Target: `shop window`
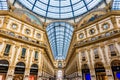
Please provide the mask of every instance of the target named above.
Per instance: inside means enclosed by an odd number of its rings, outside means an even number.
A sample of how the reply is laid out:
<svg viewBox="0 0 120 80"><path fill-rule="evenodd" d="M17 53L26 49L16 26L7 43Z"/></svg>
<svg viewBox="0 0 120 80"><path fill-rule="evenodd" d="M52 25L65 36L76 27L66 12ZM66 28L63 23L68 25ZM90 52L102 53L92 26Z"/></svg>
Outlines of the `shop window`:
<svg viewBox="0 0 120 80"><path fill-rule="evenodd" d="M22 48L22 53L21 57L24 58L26 53L26 49L24 48Z"/></svg>
<svg viewBox="0 0 120 80"><path fill-rule="evenodd" d="M11 46L10 44L6 44L6 49L5 47L4 55L9 55L10 50Z"/></svg>
<svg viewBox="0 0 120 80"><path fill-rule="evenodd" d="M115 46L112 44L109 45L109 51L110 49L111 56L116 56Z"/></svg>
<svg viewBox="0 0 120 80"><path fill-rule="evenodd" d="M35 56L34 54L35 60L38 60L38 51L35 51Z"/></svg>
<svg viewBox="0 0 120 80"><path fill-rule="evenodd" d="M98 59L99 57L99 55L98 48L95 48L94 51L95 59Z"/></svg>

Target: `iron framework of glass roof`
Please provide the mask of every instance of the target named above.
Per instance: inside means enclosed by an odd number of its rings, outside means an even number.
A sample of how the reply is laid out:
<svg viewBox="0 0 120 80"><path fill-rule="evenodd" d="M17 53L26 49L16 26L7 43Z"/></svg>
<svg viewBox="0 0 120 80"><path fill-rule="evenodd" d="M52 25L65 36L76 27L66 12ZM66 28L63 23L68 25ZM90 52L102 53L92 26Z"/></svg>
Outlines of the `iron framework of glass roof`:
<svg viewBox="0 0 120 80"><path fill-rule="evenodd" d="M83 14L89 11L97 6L103 1L105 0L17 0L18 2L28 9L36 13L37 14L38 14L46 18L59 19L63 19L74 18Z"/></svg>
<svg viewBox="0 0 120 80"><path fill-rule="evenodd" d="M112 10L120 10L120 0L113 0Z"/></svg>
<svg viewBox="0 0 120 80"><path fill-rule="evenodd" d="M7 0L0 0L0 10L8 10L8 7Z"/></svg>
<svg viewBox="0 0 120 80"><path fill-rule="evenodd" d="M55 23L51 23L47 28L46 27L47 33L51 47L53 54L55 58L55 59L60 60L61 60L65 59L68 51L72 36L73 32L73 30L74 30L72 26L67 23L63 22L53 22Z"/></svg>

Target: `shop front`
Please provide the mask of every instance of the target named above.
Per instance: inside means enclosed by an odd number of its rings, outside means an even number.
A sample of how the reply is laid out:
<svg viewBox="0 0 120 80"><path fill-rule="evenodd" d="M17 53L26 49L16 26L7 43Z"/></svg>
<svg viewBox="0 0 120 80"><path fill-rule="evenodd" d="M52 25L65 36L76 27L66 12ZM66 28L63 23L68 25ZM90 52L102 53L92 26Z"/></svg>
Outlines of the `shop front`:
<svg viewBox="0 0 120 80"><path fill-rule="evenodd" d="M30 72L29 80L37 80L38 70L38 65L37 64L33 64L31 67Z"/></svg>
<svg viewBox="0 0 120 80"><path fill-rule="evenodd" d="M0 60L0 80L5 80L8 70L9 66L9 62L5 60Z"/></svg>
<svg viewBox="0 0 120 80"><path fill-rule="evenodd" d="M116 61L112 61L111 66L114 78L114 80L120 80L120 61L118 60L114 60Z"/></svg>
<svg viewBox="0 0 120 80"><path fill-rule="evenodd" d="M12 80L23 80L24 76L25 68L25 64L22 62L20 62L16 64L14 75L14 79Z"/></svg>
<svg viewBox="0 0 120 80"><path fill-rule="evenodd" d="M108 80L108 78L106 74L105 69L102 63L96 63L95 66L96 78L98 80Z"/></svg>

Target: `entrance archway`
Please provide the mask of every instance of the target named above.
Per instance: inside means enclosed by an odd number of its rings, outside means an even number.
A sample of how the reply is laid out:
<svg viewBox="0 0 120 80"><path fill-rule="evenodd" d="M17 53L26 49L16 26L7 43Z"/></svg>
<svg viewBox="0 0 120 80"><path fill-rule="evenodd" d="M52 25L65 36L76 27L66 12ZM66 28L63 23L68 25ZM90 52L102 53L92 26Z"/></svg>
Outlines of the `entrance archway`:
<svg viewBox="0 0 120 80"><path fill-rule="evenodd" d="M29 79L32 80L37 80L38 70L38 65L37 64L33 64L31 67L30 71L30 75Z"/></svg>
<svg viewBox="0 0 120 80"><path fill-rule="evenodd" d="M98 63L96 63L95 66L96 78L98 80L108 80L106 74L105 69L102 63L100 62Z"/></svg>
<svg viewBox="0 0 120 80"><path fill-rule="evenodd" d="M82 67L82 80L91 80L90 72L89 68L87 64L83 64Z"/></svg>
<svg viewBox="0 0 120 80"><path fill-rule="evenodd" d="M5 80L8 70L9 66L9 62L6 60L0 60L0 80Z"/></svg>
<svg viewBox="0 0 120 80"><path fill-rule="evenodd" d="M24 76L25 68L25 64L22 62L20 62L16 64L14 75L15 73L15 75L13 80L23 80Z"/></svg>
<svg viewBox="0 0 120 80"><path fill-rule="evenodd" d="M114 78L114 80L120 80L120 60L115 60L111 62L111 66Z"/></svg>
<svg viewBox="0 0 120 80"><path fill-rule="evenodd" d="M63 71L62 70L58 70L57 73L57 80L62 80L63 78Z"/></svg>

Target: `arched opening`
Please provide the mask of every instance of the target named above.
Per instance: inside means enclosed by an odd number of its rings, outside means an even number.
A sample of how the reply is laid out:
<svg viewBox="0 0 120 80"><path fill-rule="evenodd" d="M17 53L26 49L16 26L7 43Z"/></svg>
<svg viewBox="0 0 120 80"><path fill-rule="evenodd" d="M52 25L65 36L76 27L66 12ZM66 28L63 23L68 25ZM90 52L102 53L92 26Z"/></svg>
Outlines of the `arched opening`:
<svg viewBox="0 0 120 80"><path fill-rule="evenodd" d="M38 65L37 64L33 64L31 67L30 72L29 80L37 80L38 70Z"/></svg>
<svg viewBox="0 0 120 80"><path fill-rule="evenodd" d="M14 75L15 73L15 75L13 80L23 80L24 76L25 68L25 64L22 62L20 62L16 64Z"/></svg>
<svg viewBox="0 0 120 80"><path fill-rule="evenodd" d="M95 68L96 76L97 80L108 80L106 74L105 69L102 63L97 63L95 64Z"/></svg>
<svg viewBox="0 0 120 80"><path fill-rule="evenodd" d="M111 66L114 78L114 80L120 80L120 60L115 60L111 62Z"/></svg>
<svg viewBox="0 0 120 80"><path fill-rule="evenodd" d="M83 64L82 67L82 80L91 80L90 72L89 68L87 64Z"/></svg>
<svg viewBox="0 0 120 80"><path fill-rule="evenodd" d="M62 70L58 70L57 75L57 80L62 80L63 78L63 71Z"/></svg>
<svg viewBox="0 0 120 80"><path fill-rule="evenodd" d="M9 66L9 62L6 60L0 60L0 80L5 80L8 70Z"/></svg>

